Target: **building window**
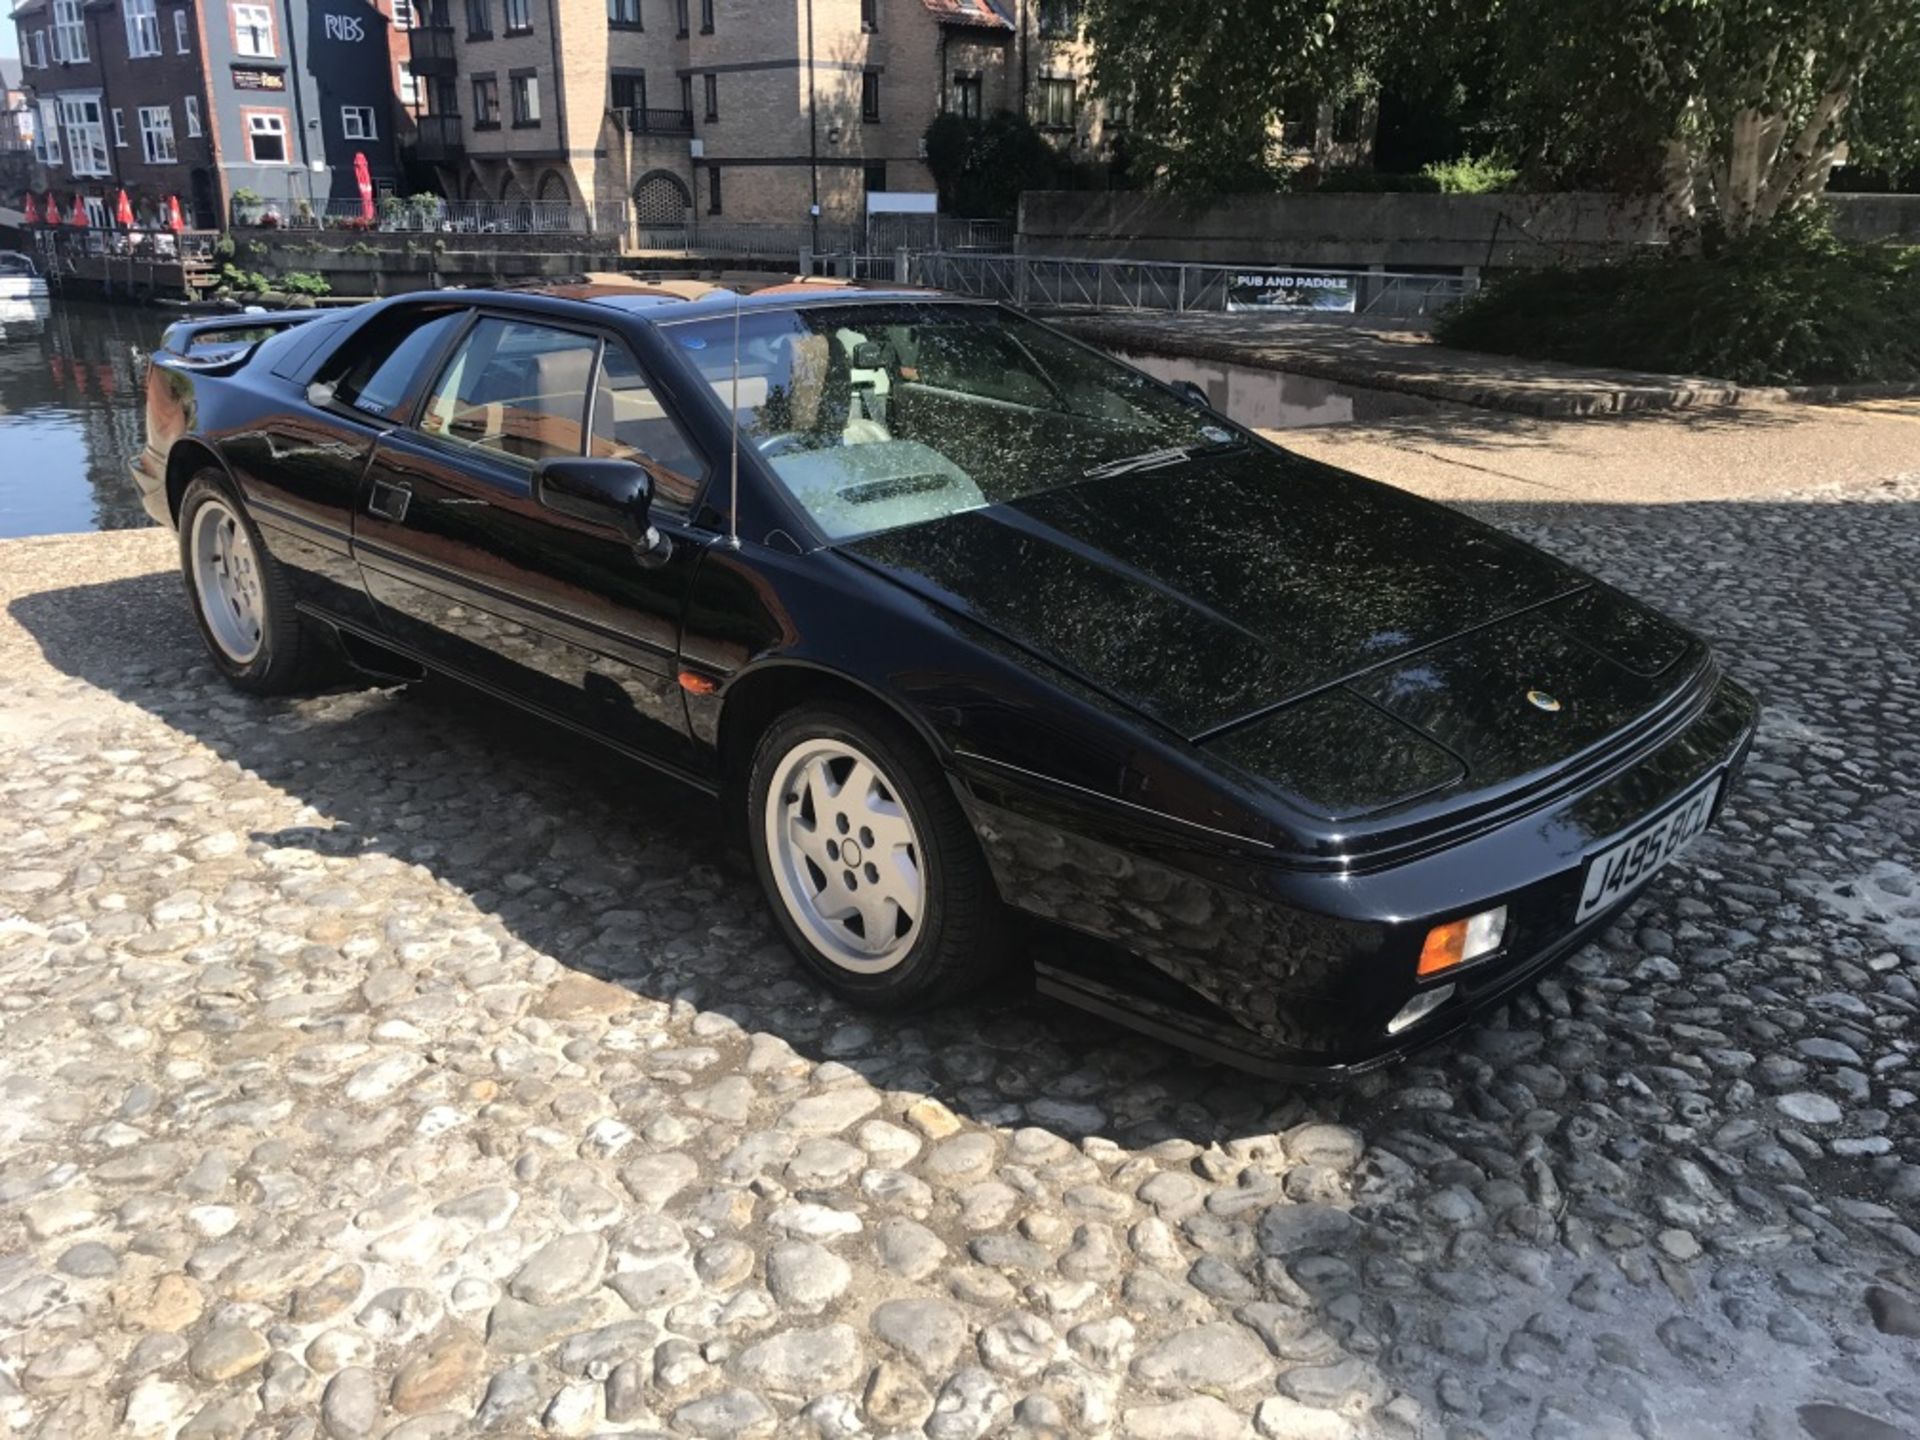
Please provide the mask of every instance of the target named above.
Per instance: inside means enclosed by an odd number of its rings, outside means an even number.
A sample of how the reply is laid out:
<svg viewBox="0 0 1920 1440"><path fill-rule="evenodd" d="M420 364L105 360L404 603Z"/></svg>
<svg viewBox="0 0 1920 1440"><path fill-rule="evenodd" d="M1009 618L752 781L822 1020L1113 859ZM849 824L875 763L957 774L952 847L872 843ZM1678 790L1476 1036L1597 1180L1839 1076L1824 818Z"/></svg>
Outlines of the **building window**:
<svg viewBox="0 0 1920 1440"><path fill-rule="evenodd" d="M861 74L861 114L863 122L874 123L880 121L880 72L868 70Z"/></svg>
<svg viewBox="0 0 1920 1440"><path fill-rule="evenodd" d="M1331 138L1334 143L1347 144L1355 143L1364 138L1367 112L1365 102L1361 100L1351 100L1338 107L1334 116Z"/></svg>
<svg viewBox="0 0 1920 1440"><path fill-rule="evenodd" d="M491 18L488 0L466 0L466 20L469 40L491 38Z"/></svg>
<svg viewBox="0 0 1920 1440"><path fill-rule="evenodd" d="M411 0L393 0L393 10L392 19L393 29L397 31L407 31L416 27L417 19Z"/></svg>
<svg viewBox="0 0 1920 1440"><path fill-rule="evenodd" d="M711 215L722 215L722 185L720 167L711 165L708 170L709 208L707 212Z"/></svg>
<svg viewBox="0 0 1920 1440"><path fill-rule="evenodd" d="M41 99L39 103L39 120L34 137L36 158L43 164L57 167L61 162L57 103L51 99Z"/></svg>
<svg viewBox="0 0 1920 1440"><path fill-rule="evenodd" d="M879 25L879 0L861 0L861 27L864 32L869 33L877 32Z"/></svg>
<svg viewBox="0 0 1920 1440"><path fill-rule="evenodd" d="M127 143L122 108L115 107L110 112L113 137L113 143L116 148L124 148Z"/></svg>
<svg viewBox="0 0 1920 1440"><path fill-rule="evenodd" d="M367 106L347 105L341 107L342 138L349 140L377 140L374 108Z"/></svg>
<svg viewBox="0 0 1920 1440"><path fill-rule="evenodd" d="M516 74L511 76L512 121L516 127L530 127L538 124L540 119L538 81L536 74Z"/></svg>
<svg viewBox="0 0 1920 1440"><path fill-rule="evenodd" d="M199 138L202 134L200 112L197 97L189 95L183 98L183 102L187 134L192 138Z"/></svg>
<svg viewBox="0 0 1920 1440"><path fill-rule="evenodd" d="M863 179L865 192L869 194L886 192L887 186L887 167L884 162L868 163L863 168Z"/></svg>
<svg viewBox="0 0 1920 1440"><path fill-rule="evenodd" d="M717 121L719 117L717 74L709 73L703 76L705 107L704 118L708 121Z"/></svg>
<svg viewBox="0 0 1920 1440"><path fill-rule="evenodd" d="M138 117L144 158L148 164L172 164L178 161L170 107L161 107L140 107Z"/></svg>
<svg viewBox="0 0 1920 1440"><path fill-rule="evenodd" d="M190 53L189 32L189 16L186 7L182 6L173 12L173 26L176 50L176 54L183 55Z"/></svg>
<svg viewBox="0 0 1920 1440"><path fill-rule="evenodd" d="M508 35L530 33L532 29L530 0L503 0L504 31Z"/></svg>
<svg viewBox="0 0 1920 1440"><path fill-rule="evenodd" d="M249 157L256 164L287 164L287 125L284 111L243 111L246 127Z"/></svg>
<svg viewBox="0 0 1920 1440"><path fill-rule="evenodd" d="M53 48L55 62L82 63L89 59L85 25L82 15L82 0L53 0L54 33Z"/></svg>
<svg viewBox="0 0 1920 1440"><path fill-rule="evenodd" d="M1043 37L1068 39L1077 37L1081 28L1080 0L1039 0L1039 31Z"/></svg>
<svg viewBox="0 0 1920 1440"><path fill-rule="evenodd" d="M123 14L127 35L129 58L143 58L162 54L161 34L154 0L123 0Z"/></svg>
<svg viewBox="0 0 1920 1440"><path fill-rule="evenodd" d="M31 32L31 53L35 68L45 69L48 65L46 41L46 33L44 29Z"/></svg>
<svg viewBox="0 0 1920 1440"><path fill-rule="evenodd" d="M680 91L681 109L690 123L694 106L692 77L682 75L680 79Z"/></svg>
<svg viewBox="0 0 1920 1440"><path fill-rule="evenodd" d="M1039 81L1040 123L1045 128L1071 129L1075 124L1077 102L1076 83L1072 78L1045 77Z"/></svg>
<svg viewBox="0 0 1920 1440"><path fill-rule="evenodd" d="M715 30L715 12L714 0L701 0L701 34L712 34Z"/></svg>
<svg viewBox="0 0 1920 1440"><path fill-rule="evenodd" d="M681 38L689 34L689 0L676 0L676 11L677 33Z"/></svg>
<svg viewBox="0 0 1920 1440"><path fill-rule="evenodd" d="M475 128L497 129L500 124L500 107L497 80L493 75L473 76L472 87Z"/></svg>
<svg viewBox="0 0 1920 1440"><path fill-rule="evenodd" d="M637 30L643 28L640 7L640 0L608 0L608 17L610 26Z"/></svg>
<svg viewBox="0 0 1920 1440"><path fill-rule="evenodd" d="M105 177L111 173L102 106L97 98L75 98L63 97L58 101L65 138L68 168L73 175Z"/></svg>
<svg viewBox="0 0 1920 1440"><path fill-rule="evenodd" d="M610 78L611 86L612 106L616 111L631 115L635 112L643 112L646 108L646 84L644 73L625 72L612 74Z"/></svg>
<svg viewBox="0 0 1920 1440"><path fill-rule="evenodd" d="M275 58L276 54L271 11L266 5L235 3L230 8L237 55L250 58Z"/></svg>
<svg viewBox="0 0 1920 1440"><path fill-rule="evenodd" d="M953 111L964 118L983 119L983 83L981 75L961 73L953 76Z"/></svg>
<svg viewBox="0 0 1920 1440"><path fill-rule="evenodd" d="M403 106L411 110L417 108L420 103L418 83L409 61L398 61L397 66L397 92Z"/></svg>

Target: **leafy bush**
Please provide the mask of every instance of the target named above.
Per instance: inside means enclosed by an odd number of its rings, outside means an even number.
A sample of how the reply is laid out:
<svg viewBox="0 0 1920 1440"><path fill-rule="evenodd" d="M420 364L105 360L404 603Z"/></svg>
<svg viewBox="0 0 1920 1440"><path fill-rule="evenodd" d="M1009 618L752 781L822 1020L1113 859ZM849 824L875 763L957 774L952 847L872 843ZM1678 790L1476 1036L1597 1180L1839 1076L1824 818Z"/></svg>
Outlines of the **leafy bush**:
<svg viewBox="0 0 1920 1440"><path fill-rule="evenodd" d="M1437 180L1425 174L1396 174L1380 172L1364 167L1335 167L1322 170L1306 167L1296 175L1290 188L1317 191L1323 193L1437 193L1441 187Z"/></svg>
<svg viewBox="0 0 1920 1440"><path fill-rule="evenodd" d="M283 272L278 279L277 288L286 293L293 295L324 296L330 294L330 282L322 275L316 272Z"/></svg>
<svg viewBox="0 0 1920 1440"><path fill-rule="evenodd" d="M1920 249L1845 243L1833 235L1823 211L1809 207L1737 241L1709 240L1698 257L1668 252L1611 265L1520 271L1505 275L1440 317L1436 338L1462 348L1592 365L1710 376L1746 383L1833 383L1920 380Z"/></svg>
<svg viewBox="0 0 1920 1440"><path fill-rule="evenodd" d="M983 121L969 119L950 112L938 115L925 132L926 162L939 190L941 211L971 218L1012 218L1022 191L1050 188L1063 162L1047 139L1024 117L1004 110Z"/></svg>
<svg viewBox="0 0 1920 1440"><path fill-rule="evenodd" d="M1467 156L1447 161L1432 162L1422 168L1421 175L1435 181L1441 193L1458 194L1477 194L1492 193L1511 189L1518 177L1518 170L1492 156Z"/></svg>

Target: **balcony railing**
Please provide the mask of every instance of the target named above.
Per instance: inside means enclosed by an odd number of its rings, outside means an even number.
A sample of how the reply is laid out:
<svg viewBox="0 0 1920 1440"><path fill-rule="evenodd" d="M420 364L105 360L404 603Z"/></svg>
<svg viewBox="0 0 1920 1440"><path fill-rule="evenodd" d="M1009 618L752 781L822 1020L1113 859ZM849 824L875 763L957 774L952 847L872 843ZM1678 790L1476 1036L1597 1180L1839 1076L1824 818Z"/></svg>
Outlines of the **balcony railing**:
<svg viewBox="0 0 1920 1440"><path fill-rule="evenodd" d="M690 136L693 132L693 117L691 111L676 109L630 107L614 109L610 113L616 124L632 135L645 134L675 136Z"/></svg>
<svg viewBox="0 0 1920 1440"><path fill-rule="evenodd" d="M456 74L456 65L453 28L449 25L430 24L416 27L408 32L411 55L411 66L416 77L440 77Z"/></svg>
<svg viewBox="0 0 1920 1440"><path fill-rule="evenodd" d="M411 144L411 157L422 162L441 162L458 160L465 151L460 114L423 114L417 118L417 132Z"/></svg>

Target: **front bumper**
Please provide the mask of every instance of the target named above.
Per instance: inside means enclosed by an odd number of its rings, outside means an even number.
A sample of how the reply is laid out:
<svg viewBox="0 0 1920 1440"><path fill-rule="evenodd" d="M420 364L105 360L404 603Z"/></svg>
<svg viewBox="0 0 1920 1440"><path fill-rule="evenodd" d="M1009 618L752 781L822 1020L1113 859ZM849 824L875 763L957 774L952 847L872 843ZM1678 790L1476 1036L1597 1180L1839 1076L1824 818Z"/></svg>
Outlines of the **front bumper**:
<svg viewBox="0 0 1920 1440"><path fill-rule="evenodd" d="M1578 789L1495 827L1389 867L1368 871L1306 870L1121 825L1054 795L991 777L969 776L963 794L1005 899L1015 907L1107 945L1049 945L1035 962L1042 992L1247 1069L1293 1079L1371 1069L1442 1038L1576 948L1632 903L1633 895L1575 925L1586 860L1716 772L1723 776L1713 818L1723 809L1751 740L1758 707L1747 690L1724 678L1690 720L1651 749ZM1504 943L1492 956L1421 982L1415 973L1420 947L1430 927L1503 903L1509 915ZM1455 991L1428 1016L1396 1034L1387 1025L1416 994L1444 983Z"/></svg>

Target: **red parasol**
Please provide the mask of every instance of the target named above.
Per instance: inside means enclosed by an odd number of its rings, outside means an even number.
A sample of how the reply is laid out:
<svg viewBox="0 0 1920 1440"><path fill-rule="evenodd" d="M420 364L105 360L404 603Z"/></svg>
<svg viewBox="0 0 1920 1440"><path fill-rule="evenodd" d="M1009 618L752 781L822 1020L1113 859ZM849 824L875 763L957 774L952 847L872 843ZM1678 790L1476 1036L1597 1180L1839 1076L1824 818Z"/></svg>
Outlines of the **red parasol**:
<svg viewBox="0 0 1920 1440"><path fill-rule="evenodd" d="M50 226L57 226L61 220L57 199L53 192L47 193L44 217L44 223Z"/></svg>
<svg viewBox="0 0 1920 1440"><path fill-rule="evenodd" d="M40 223L40 215L33 195L30 191L25 194L23 202L23 223L29 225L36 225Z"/></svg>
<svg viewBox="0 0 1920 1440"><path fill-rule="evenodd" d="M361 219L371 223L375 217L374 192L368 162L363 152L355 152L353 169L361 200Z"/></svg>
<svg viewBox="0 0 1920 1440"><path fill-rule="evenodd" d="M75 195L68 222L75 227L85 228L90 224L82 197Z"/></svg>
<svg viewBox="0 0 1920 1440"><path fill-rule="evenodd" d="M116 219L123 228L132 228L134 224L134 213L127 193L123 188L118 194L116 209Z"/></svg>
<svg viewBox="0 0 1920 1440"><path fill-rule="evenodd" d="M186 227L181 205L177 196L169 196L167 204L167 227L177 233L182 232Z"/></svg>

